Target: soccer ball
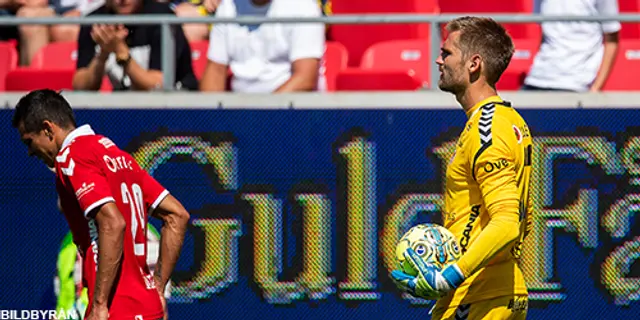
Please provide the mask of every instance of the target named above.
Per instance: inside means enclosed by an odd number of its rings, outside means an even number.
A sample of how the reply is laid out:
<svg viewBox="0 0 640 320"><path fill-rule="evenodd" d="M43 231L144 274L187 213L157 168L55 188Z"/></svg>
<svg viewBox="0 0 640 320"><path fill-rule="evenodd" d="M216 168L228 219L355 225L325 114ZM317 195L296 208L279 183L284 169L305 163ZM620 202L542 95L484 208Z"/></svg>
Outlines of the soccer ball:
<svg viewBox="0 0 640 320"><path fill-rule="evenodd" d="M418 275L418 271L413 268L409 262L405 260L403 253L410 247L430 266L434 266L441 270L447 266L456 262L460 258L461 253L457 239L449 230L440 225L427 223L414 226L401 237L396 246L396 257L399 269L405 273L414 276Z"/></svg>

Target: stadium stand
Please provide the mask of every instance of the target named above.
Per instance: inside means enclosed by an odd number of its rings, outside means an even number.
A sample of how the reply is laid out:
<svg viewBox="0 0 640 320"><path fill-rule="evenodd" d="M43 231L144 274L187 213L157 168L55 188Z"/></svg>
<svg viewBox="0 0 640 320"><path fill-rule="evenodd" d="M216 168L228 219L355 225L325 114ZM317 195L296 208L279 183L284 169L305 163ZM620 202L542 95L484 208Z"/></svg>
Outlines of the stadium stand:
<svg viewBox="0 0 640 320"><path fill-rule="evenodd" d="M515 52L509 65L502 76L500 80L497 84L497 88L500 90L518 90L523 84L526 76L533 62L539 46L539 40L529 39L514 39Z"/></svg>
<svg viewBox="0 0 640 320"><path fill-rule="evenodd" d="M620 39L640 39L640 23L634 22L630 22L628 23L622 23L622 27L620 33ZM640 12L640 0L618 0L620 14L636 13Z"/></svg>
<svg viewBox="0 0 640 320"><path fill-rule="evenodd" d="M401 71L366 70L358 68L348 68L338 73L336 80L337 91L388 91L411 90L416 90L421 88L421 81L409 70Z"/></svg>
<svg viewBox="0 0 640 320"><path fill-rule="evenodd" d="M5 91L5 79L6 75L17 67L18 63L18 54L14 42L10 41L0 42L0 91Z"/></svg>
<svg viewBox="0 0 640 320"><path fill-rule="evenodd" d="M64 68L75 69L77 57L77 42L54 42L46 45L38 51L32 60L30 67L37 69L57 69Z"/></svg>
<svg viewBox="0 0 640 320"><path fill-rule="evenodd" d="M327 85L327 91L331 92L336 90L336 77L339 72L347 68L349 55L345 46L338 42L332 41L328 41L325 45L325 53L322 62L321 70L324 74Z"/></svg>
<svg viewBox="0 0 640 320"><path fill-rule="evenodd" d="M430 69L437 67L430 53L429 24L358 24L352 25L330 25L331 41L328 42L322 67L327 83L326 91L350 90L357 86L369 91L375 88L394 90L404 87L411 89L430 87ZM329 2L322 0L324 13L332 15L350 14L425 13L475 13L479 14L500 13L529 14L534 12L535 0L487 0L483 1L469 0L406 0L384 1L356 0L334 0ZM0 69L0 91L14 90L28 85L30 89L38 83L43 86L64 87L68 86L64 76L58 80L46 78L56 73L67 74L60 69L74 69L77 53L75 42L54 42L47 45L38 52L29 67L43 72L26 71L17 67L18 53L14 42L0 42L0 56L4 60ZM541 34L539 25L535 23L525 24L506 24L507 29L514 39L516 50L511 63L498 84L499 90L519 90L537 52ZM628 80L631 70L635 70L640 59L640 23L622 23L620 48L616 63L604 90L637 90L640 86ZM191 42L193 67L196 77L200 79L206 66L209 41ZM621 13L640 13L640 0L618 1ZM383 73L403 80L399 84L379 79ZM29 74L38 75L37 81L21 83L21 79ZM5 86L7 75L11 72L11 80L18 80L10 88ZM105 78L102 91L111 91L111 85ZM345 79L363 82L347 84ZM372 83L373 79L378 79L379 83Z"/></svg>
<svg viewBox="0 0 640 320"><path fill-rule="evenodd" d="M368 47L378 42L393 40L418 39L424 39L428 37L429 33L429 24L373 24L371 25L336 25L332 26L331 34L334 41L338 41L347 47L349 54L349 67L355 67L359 66L362 55ZM438 5L436 0L405 0L383 1L357 0L333 0L333 11L334 15L345 14L372 14L395 13L439 13Z"/></svg>
<svg viewBox="0 0 640 320"><path fill-rule="evenodd" d="M621 39L620 44L615 63L607 81L602 89L605 91L617 91L640 90L640 83L637 81L631 81L630 78L640 73L640 39Z"/></svg>
<svg viewBox="0 0 640 320"><path fill-rule="evenodd" d="M192 64L194 73L197 79L201 79L201 77L207 64L208 59L207 58L207 52L209 44L208 40L204 41L190 42L192 57Z"/></svg>
<svg viewBox="0 0 640 320"><path fill-rule="evenodd" d="M486 0L482 1L472 0L458 0L454 1L446 0L440 0L438 3L441 13L476 13L480 14L485 13L503 13L532 14L534 11L534 0L511 0L507 1L501 0ZM527 23L525 24L505 24L505 27L512 37L516 39L540 39L541 31L539 25L535 23Z"/></svg>
<svg viewBox="0 0 640 320"><path fill-rule="evenodd" d="M380 42L370 46L364 53L360 65L361 69L380 70L408 71L416 77L421 82L424 87L428 86L429 73L433 63L429 51L429 43L428 38L424 39L398 40Z"/></svg>

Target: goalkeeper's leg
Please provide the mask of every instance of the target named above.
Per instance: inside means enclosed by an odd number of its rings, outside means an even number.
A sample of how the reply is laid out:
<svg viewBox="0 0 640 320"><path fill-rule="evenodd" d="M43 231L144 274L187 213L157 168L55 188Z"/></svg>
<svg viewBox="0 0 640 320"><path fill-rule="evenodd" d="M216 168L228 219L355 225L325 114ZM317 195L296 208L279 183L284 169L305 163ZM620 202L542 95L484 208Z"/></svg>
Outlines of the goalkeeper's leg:
<svg viewBox="0 0 640 320"><path fill-rule="evenodd" d="M434 310L432 320L518 320L522 320L526 319L528 304L527 296L506 296L493 299L475 302L472 304L465 304L443 310Z"/></svg>

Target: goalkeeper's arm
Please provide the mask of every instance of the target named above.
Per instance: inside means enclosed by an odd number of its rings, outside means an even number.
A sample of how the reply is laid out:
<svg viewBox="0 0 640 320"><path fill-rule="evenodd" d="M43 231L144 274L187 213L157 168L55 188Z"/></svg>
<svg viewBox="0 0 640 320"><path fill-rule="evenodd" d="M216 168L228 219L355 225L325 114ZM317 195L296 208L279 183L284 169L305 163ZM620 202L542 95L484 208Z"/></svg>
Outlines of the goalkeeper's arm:
<svg viewBox="0 0 640 320"><path fill-rule="evenodd" d="M482 196L484 204L490 217L489 222L476 239L470 246L467 251L460 259L457 264L464 278L468 277L487 264L495 255L518 238L520 232L518 187L516 181L516 165L512 156L509 142L502 139L505 135L495 135L491 146L485 149L478 155L472 168ZM486 165L498 162L506 161L507 164L488 172L484 169Z"/></svg>

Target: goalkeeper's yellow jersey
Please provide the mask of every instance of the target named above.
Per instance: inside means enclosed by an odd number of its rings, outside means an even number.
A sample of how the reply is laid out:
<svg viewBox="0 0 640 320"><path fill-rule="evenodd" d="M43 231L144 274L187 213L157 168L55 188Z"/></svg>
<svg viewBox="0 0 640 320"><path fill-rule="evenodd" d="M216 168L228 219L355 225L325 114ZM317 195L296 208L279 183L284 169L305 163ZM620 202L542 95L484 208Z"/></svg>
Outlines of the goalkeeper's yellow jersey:
<svg viewBox="0 0 640 320"><path fill-rule="evenodd" d="M446 308L507 295L527 294L525 281L517 262L520 255L521 244L528 229L531 206L529 191L531 164L532 138L528 126L519 114L498 96L493 96L477 104L467 112L468 120L458 140L455 151L446 171L445 206L443 213L443 224L458 238L463 255L457 263L467 279L457 289L437 302L436 308ZM492 228L486 228L493 218ZM517 237L516 241L509 240Z"/></svg>

